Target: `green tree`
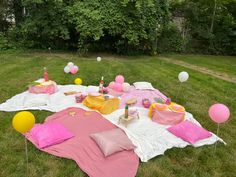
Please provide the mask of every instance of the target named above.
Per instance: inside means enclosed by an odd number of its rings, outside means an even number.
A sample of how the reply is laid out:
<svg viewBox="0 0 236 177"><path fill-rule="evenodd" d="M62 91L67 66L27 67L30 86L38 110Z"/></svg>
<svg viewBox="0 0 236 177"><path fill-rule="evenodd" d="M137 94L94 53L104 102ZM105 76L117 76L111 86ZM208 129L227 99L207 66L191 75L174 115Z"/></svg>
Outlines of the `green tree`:
<svg viewBox="0 0 236 177"><path fill-rule="evenodd" d="M156 47L157 31L159 30L159 26L164 24L167 16L169 15L168 10L168 4L166 0L161 0L157 1L153 0L146 1L142 0L135 1L129 0L122 0L124 1L116 0L93 0L89 1L77 1L67 9L70 15L71 23L75 24L76 30L80 36L80 47L89 47L90 41L97 42L101 40L102 42L104 38L110 37L108 38L113 41L112 45L114 50L115 50L119 53L130 52L126 50L135 50L148 51L154 53L156 52Z"/></svg>
<svg viewBox="0 0 236 177"><path fill-rule="evenodd" d="M8 19L10 19L11 18L10 13L11 15L10 11L10 7L11 1L5 0L0 0L0 32L6 32L10 26L10 22L9 24Z"/></svg>
<svg viewBox="0 0 236 177"><path fill-rule="evenodd" d="M62 1L64 0L22 0L20 7L24 7L26 10L26 16L22 18L17 29L19 31L17 36L21 36L33 47L42 47L44 48L49 46L53 47L66 48L69 46L76 47L81 51L96 50L114 51L115 52L121 53L144 52L155 53L157 49L157 36L160 30L160 26L164 25L168 19L169 13L169 6L167 0L135 0L92 0L88 1L72 0Z"/></svg>
<svg viewBox="0 0 236 177"><path fill-rule="evenodd" d="M173 11L182 13L186 20L186 25L189 30L189 43L187 44L189 51L193 51L203 53L222 54L234 54L235 44L235 38L234 31L236 27L236 17L233 12L236 11L231 7L235 6L235 0L212 0L208 1L202 0L186 0L178 4L174 4L175 8L173 8Z"/></svg>

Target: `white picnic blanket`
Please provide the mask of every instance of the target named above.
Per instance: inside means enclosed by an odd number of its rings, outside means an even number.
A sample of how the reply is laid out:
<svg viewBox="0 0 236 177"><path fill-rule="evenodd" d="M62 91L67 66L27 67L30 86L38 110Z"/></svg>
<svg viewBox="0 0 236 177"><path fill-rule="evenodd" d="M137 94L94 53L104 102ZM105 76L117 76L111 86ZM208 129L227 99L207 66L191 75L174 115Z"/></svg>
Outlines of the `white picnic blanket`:
<svg viewBox="0 0 236 177"><path fill-rule="evenodd" d="M140 108L136 107L140 115L140 119L136 119L129 123L127 127L122 124L118 124L119 115L123 115L124 111L123 109L119 109L108 115L103 115L105 118L125 131L127 135L136 147L135 152L138 155L142 162L146 162L150 159L158 155L162 155L167 150L176 147L183 148L190 144L175 136L167 131L166 128L169 126L166 126L152 122L148 116L148 110L144 108ZM64 85L63 85L58 85L58 92L48 96L39 95L31 94L27 91L19 94L11 98L4 103L0 104L0 111L6 111L8 112L24 110L45 110L53 112L58 112L69 107L77 107L82 108L86 110L90 110L90 109L81 104L76 103L75 100L74 95L65 96L64 92L74 91L79 92L87 92L91 89L97 88L93 86ZM192 146L197 147L205 145L213 144L217 141L220 141L226 144L224 141L212 133L212 137L199 141ZM190 113L186 112L186 118L191 121L195 123L200 125L193 117Z"/></svg>

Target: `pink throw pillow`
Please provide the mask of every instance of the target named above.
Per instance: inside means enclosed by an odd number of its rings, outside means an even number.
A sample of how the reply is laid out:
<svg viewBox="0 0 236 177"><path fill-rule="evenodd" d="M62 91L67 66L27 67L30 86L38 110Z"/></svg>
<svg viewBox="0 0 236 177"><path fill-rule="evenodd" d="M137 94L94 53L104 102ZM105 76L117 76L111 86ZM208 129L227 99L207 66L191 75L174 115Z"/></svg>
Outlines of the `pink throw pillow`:
<svg viewBox="0 0 236 177"><path fill-rule="evenodd" d="M155 110L155 113L154 111L152 119L155 123L156 122L160 124L167 125L173 125L178 124L183 121L184 121L185 117L185 113L183 112L177 112L167 111L165 110L161 111Z"/></svg>
<svg viewBox="0 0 236 177"><path fill-rule="evenodd" d="M203 128L189 121L183 121L185 122L181 122L181 123L168 128L167 130L176 136L192 144L196 143L198 141L212 136L212 134L210 132Z"/></svg>
<svg viewBox="0 0 236 177"><path fill-rule="evenodd" d="M120 129L118 128L116 128L111 130L93 134L89 136L97 143L97 144L103 153L105 157L106 157L114 153L125 150L131 150L135 148L135 147L124 132Z"/></svg>
<svg viewBox="0 0 236 177"><path fill-rule="evenodd" d="M72 138L74 135L63 126L61 124L57 123L46 123L42 124L37 124L31 129L30 134L34 139L40 149L57 144L61 143L66 140Z"/></svg>

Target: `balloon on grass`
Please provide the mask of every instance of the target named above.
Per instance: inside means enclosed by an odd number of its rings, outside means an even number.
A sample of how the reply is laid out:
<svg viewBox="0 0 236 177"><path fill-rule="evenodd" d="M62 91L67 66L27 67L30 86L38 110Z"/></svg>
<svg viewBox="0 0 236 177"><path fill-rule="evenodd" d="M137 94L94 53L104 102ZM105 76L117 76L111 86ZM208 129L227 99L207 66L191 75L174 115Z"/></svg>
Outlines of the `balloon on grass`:
<svg viewBox="0 0 236 177"><path fill-rule="evenodd" d="M117 75L115 78L115 82L118 83L123 84L125 79L124 80L124 76L122 75Z"/></svg>
<svg viewBox="0 0 236 177"><path fill-rule="evenodd" d="M109 87L111 87L112 88L115 83L114 81L113 81L109 83Z"/></svg>
<svg viewBox="0 0 236 177"><path fill-rule="evenodd" d="M226 105L218 103L216 104L215 104L210 107L208 112L210 117L214 122L219 123L223 123L227 121L228 120L230 116L230 112L229 108Z"/></svg>
<svg viewBox="0 0 236 177"><path fill-rule="evenodd" d="M76 67L75 64L70 70L71 74L76 74L77 73L79 69L77 65Z"/></svg>
<svg viewBox="0 0 236 177"><path fill-rule="evenodd" d="M67 64L64 68L64 72L67 73L75 74L79 71L79 67L72 62L71 62L67 63Z"/></svg>
<svg viewBox="0 0 236 177"><path fill-rule="evenodd" d="M81 85L82 83L82 79L80 78L76 78L74 81L75 84L77 85Z"/></svg>
<svg viewBox="0 0 236 177"><path fill-rule="evenodd" d="M113 86L113 90L120 92L124 91L123 90L122 85L123 84L115 82Z"/></svg>
<svg viewBox="0 0 236 177"><path fill-rule="evenodd" d="M70 71L70 67L69 66L65 66L64 68L64 72L67 73L71 72Z"/></svg>
<svg viewBox="0 0 236 177"><path fill-rule="evenodd" d="M100 62L101 61L101 57L97 57L97 61Z"/></svg>
<svg viewBox="0 0 236 177"><path fill-rule="evenodd" d="M33 114L31 112L27 111L23 111L18 113L13 117L12 124L13 128L17 131L21 133L25 133L29 131L34 126L35 122L35 118Z"/></svg>
<svg viewBox="0 0 236 177"><path fill-rule="evenodd" d="M179 73L178 78L180 82L186 82L188 80L189 76L189 74L187 72L183 71Z"/></svg>
<svg viewBox="0 0 236 177"><path fill-rule="evenodd" d="M69 62L67 65L70 69L74 66L74 63L73 62Z"/></svg>
<svg viewBox="0 0 236 177"><path fill-rule="evenodd" d="M128 92L130 88L130 84L125 82L125 83L122 84L122 87L124 92Z"/></svg>
<svg viewBox="0 0 236 177"><path fill-rule="evenodd" d="M208 112L211 119L216 123L217 123L217 135L216 133L217 137L219 133L220 124L225 122L229 119L230 115L230 111L228 107L227 106L223 104L218 103L213 105L209 108ZM214 152L216 152L217 140L215 144L215 148Z"/></svg>

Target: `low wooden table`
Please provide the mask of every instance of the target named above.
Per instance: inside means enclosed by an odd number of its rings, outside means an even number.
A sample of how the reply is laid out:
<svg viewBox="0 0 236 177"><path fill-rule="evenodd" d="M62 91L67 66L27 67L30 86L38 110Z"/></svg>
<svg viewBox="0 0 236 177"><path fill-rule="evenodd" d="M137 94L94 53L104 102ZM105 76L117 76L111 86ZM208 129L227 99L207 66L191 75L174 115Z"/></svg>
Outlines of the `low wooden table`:
<svg viewBox="0 0 236 177"><path fill-rule="evenodd" d="M136 117L132 116L128 116L128 119L127 117L126 119L124 114L119 117L118 124L120 124L120 123L124 124L124 125L126 128L128 124L134 119L138 118L139 120L139 116Z"/></svg>

